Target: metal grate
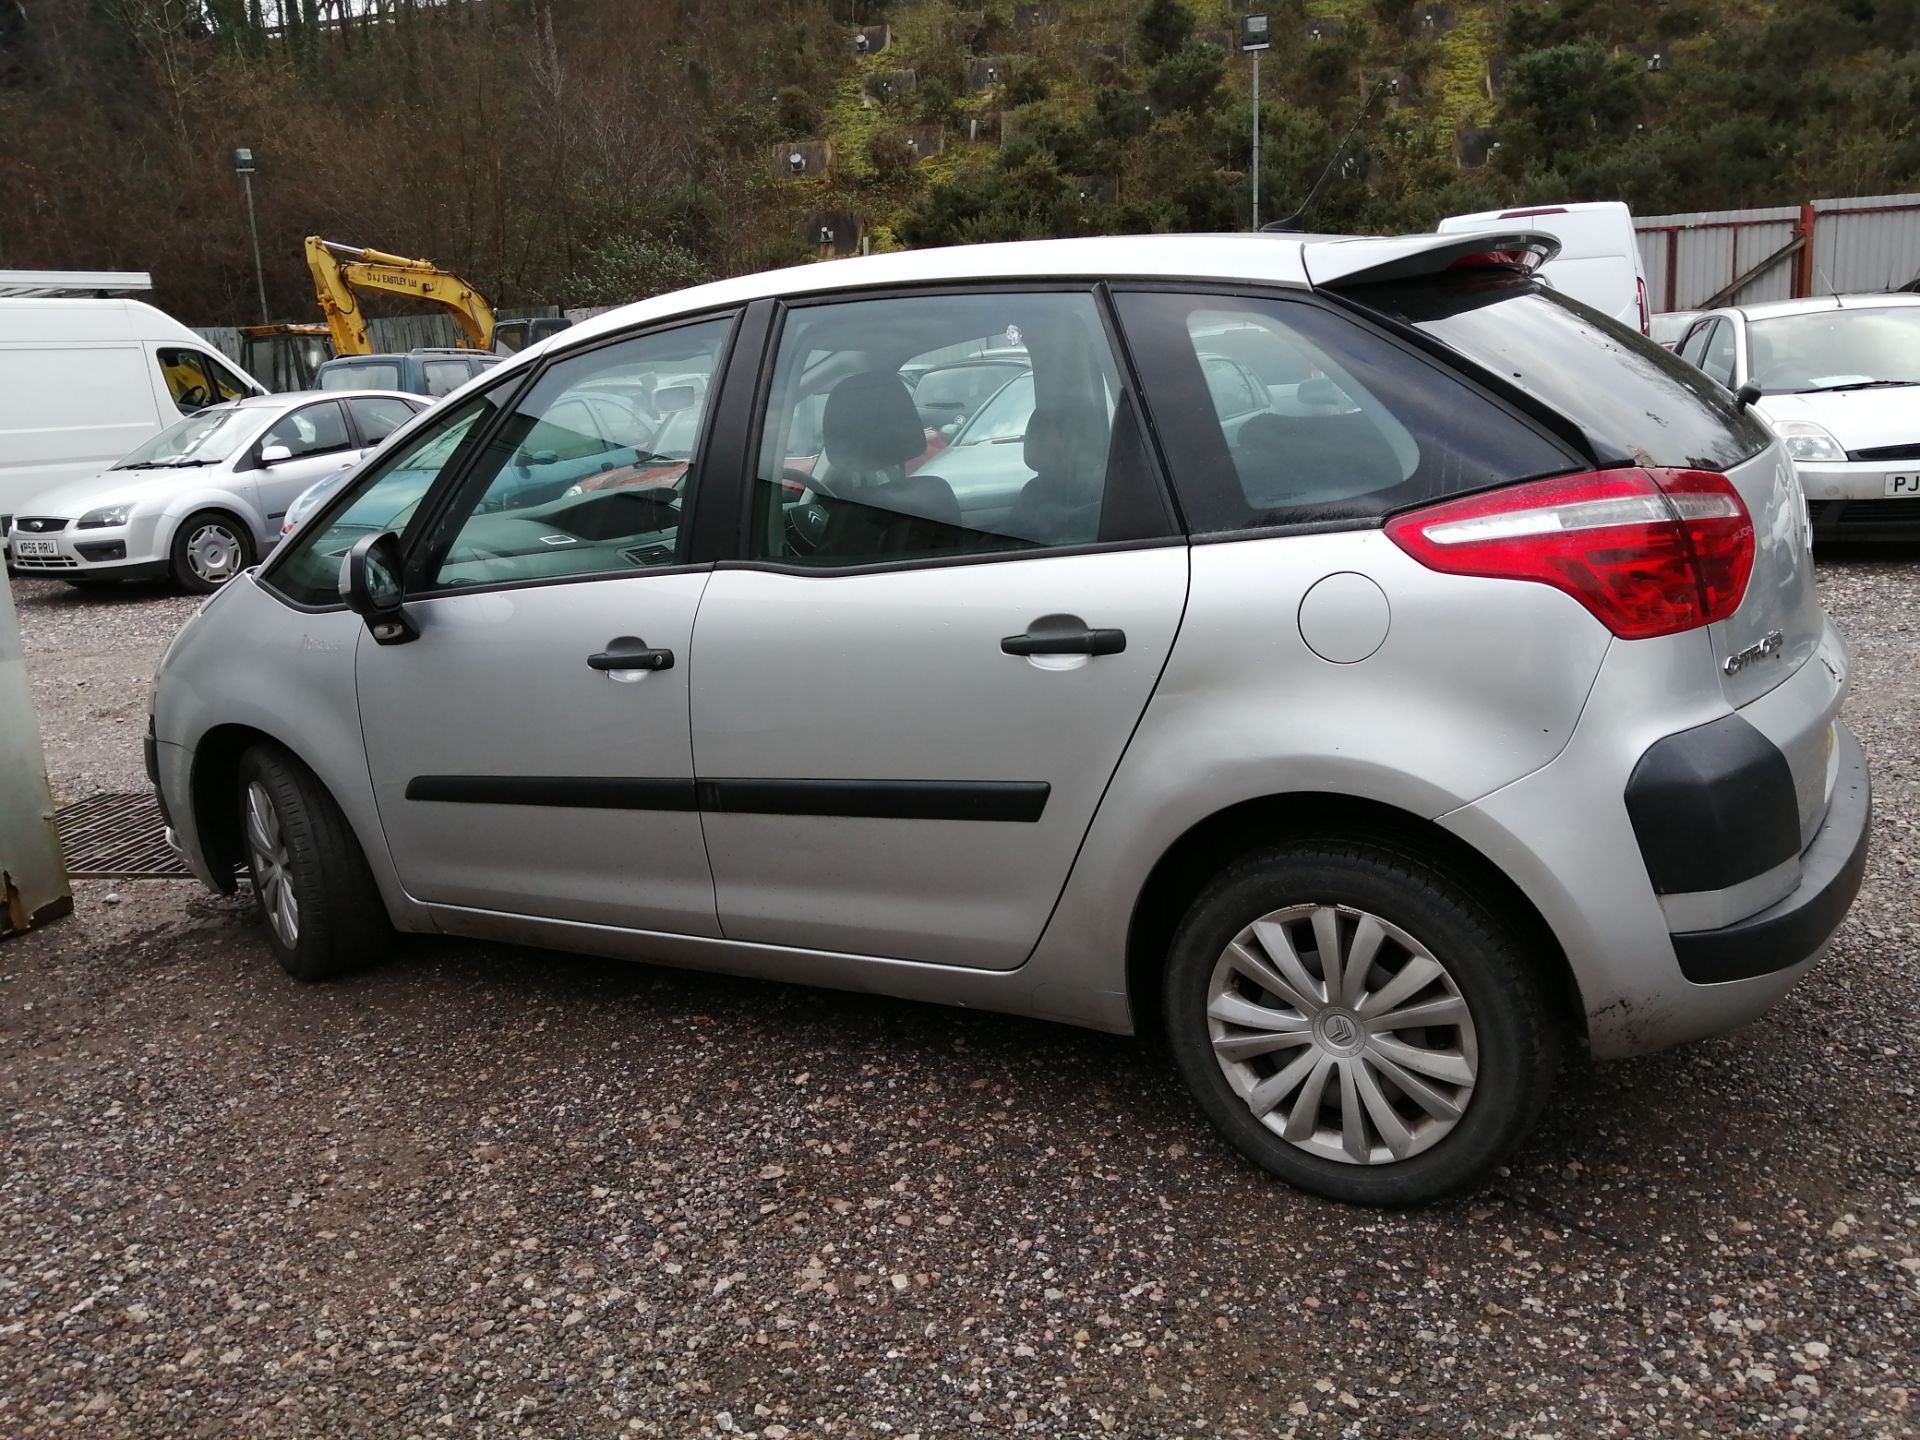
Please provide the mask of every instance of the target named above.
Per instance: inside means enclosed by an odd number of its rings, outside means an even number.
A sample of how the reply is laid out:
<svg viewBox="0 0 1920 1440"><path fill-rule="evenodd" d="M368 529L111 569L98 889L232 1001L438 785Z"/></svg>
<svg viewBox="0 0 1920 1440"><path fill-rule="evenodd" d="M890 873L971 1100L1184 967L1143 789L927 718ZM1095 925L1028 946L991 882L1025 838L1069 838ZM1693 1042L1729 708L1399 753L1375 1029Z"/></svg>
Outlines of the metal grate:
<svg viewBox="0 0 1920 1440"><path fill-rule="evenodd" d="M103 792L57 810L55 819L66 856L69 876L74 879L133 878L185 878L191 873L166 844L162 817L155 796L150 792Z"/></svg>

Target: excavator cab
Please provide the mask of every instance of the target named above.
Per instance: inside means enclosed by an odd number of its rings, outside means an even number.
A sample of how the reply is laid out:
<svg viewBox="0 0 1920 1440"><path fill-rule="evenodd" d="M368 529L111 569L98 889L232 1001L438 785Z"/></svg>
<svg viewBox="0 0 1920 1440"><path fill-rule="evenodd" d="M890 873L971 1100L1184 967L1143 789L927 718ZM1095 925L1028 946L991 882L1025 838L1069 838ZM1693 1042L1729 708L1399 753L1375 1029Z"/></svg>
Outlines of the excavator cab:
<svg viewBox="0 0 1920 1440"><path fill-rule="evenodd" d="M243 367L275 392L282 393L310 389L318 366L335 357L327 325L288 323L245 327L241 329Z"/></svg>

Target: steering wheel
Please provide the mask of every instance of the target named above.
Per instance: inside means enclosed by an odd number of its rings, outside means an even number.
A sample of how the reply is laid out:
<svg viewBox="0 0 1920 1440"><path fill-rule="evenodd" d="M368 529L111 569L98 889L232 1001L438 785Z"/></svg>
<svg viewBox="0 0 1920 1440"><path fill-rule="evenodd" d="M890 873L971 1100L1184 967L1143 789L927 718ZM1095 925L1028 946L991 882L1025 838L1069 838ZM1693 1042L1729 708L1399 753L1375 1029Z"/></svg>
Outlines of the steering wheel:
<svg viewBox="0 0 1920 1440"><path fill-rule="evenodd" d="M208 402L209 397L207 389L203 386L191 385L183 388L178 398L178 404L198 408L204 407Z"/></svg>
<svg viewBox="0 0 1920 1440"><path fill-rule="evenodd" d="M816 477L792 467L782 467L781 479L798 483L816 497L803 503L783 506L786 541L792 553L801 557L815 554L824 540L830 516L828 511L818 503L819 496L834 500L832 493L824 488Z"/></svg>

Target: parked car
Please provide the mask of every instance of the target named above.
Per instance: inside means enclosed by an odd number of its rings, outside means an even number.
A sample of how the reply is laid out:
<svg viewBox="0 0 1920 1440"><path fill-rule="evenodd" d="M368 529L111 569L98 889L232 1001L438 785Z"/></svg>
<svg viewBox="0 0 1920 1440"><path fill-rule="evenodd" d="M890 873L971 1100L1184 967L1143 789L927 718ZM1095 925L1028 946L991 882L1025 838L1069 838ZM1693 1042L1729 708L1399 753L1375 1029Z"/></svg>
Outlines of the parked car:
<svg viewBox="0 0 1920 1440"><path fill-rule="evenodd" d="M7 542L9 566L23 575L42 575L80 585L168 576L189 592L206 593L230 581L277 541L287 504L320 475L344 471L427 403L413 395L370 392L337 397L305 392L254 397L208 407L178 422L97 475L56 486L25 501Z"/></svg>
<svg viewBox="0 0 1920 1440"><path fill-rule="evenodd" d="M1681 341L1702 312L1694 310L1683 310L1652 315L1648 331L1649 337L1669 350L1676 350Z"/></svg>
<svg viewBox="0 0 1920 1440"><path fill-rule="evenodd" d="M436 398L448 395L474 377L502 363L503 355L464 349L420 349L408 352L336 357L321 364L315 373L313 387L323 391L362 390L399 391Z"/></svg>
<svg viewBox="0 0 1920 1440"><path fill-rule="evenodd" d="M1258 1165L1317 1193L1370 1204L1420 1202L1481 1181L1540 1113L1566 1044L1614 1058L1737 1027L1775 1004L1818 960L1860 886L1871 807L1862 749L1840 721L1850 657L1817 599L1797 487L1782 444L1750 410L1656 344L1537 282L1549 236L1354 238L1150 236L911 251L730 279L594 317L416 421L180 634L155 678L149 760L173 842L207 886L250 878L273 950L291 975L314 980L372 960L395 928L624 956L1012 1012L1122 1032L1161 1030L1200 1108ZM613 370L708 373L685 476L506 508L525 439ZM1032 471L1001 525L973 525L942 471L957 445L908 474L927 436L902 371L1013 327L1026 337L1034 405L1004 437ZM1257 412L1231 435L1211 395L1203 336L1254 326L1326 386L1301 413ZM823 445L811 471L789 474L795 432L817 424Z"/></svg>
<svg viewBox="0 0 1920 1440"><path fill-rule="evenodd" d="M1566 294L1593 307L1643 334L1650 334L1650 311L1645 273L1631 214L1625 203L1612 201L1575 203L1475 213L1444 218L1436 228L1442 234L1495 233L1521 226L1554 236L1562 245L1558 254L1540 268L1540 277Z"/></svg>
<svg viewBox="0 0 1920 1440"><path fill-rule="evenodd" d="M1694 322L1677 352L1729 390L1754 382L1762 391L1754 406L1781 436L1799 474L1815 535L1835 539L1920 539L1920 295L1889 294L1793 300L1709 311Z"/></svg>
<svg viewBox="0 0 1920 1440"><path fill-rule="evenodd" d="M266 391L256 380L222 357L198 335L154 307L128 299L0 299L0 543L22 503L64 481L89 477L182 418L219 403Z"/></svg>
<svg viewBox="0 0 1920 1440"><path fill-rule="evenodd" d="M1005 384L1028 369L1030 362L1024 352L998 351L975 358L946 361L923 370L903 372L902 378L909 384L924 427L951 437Z"/></svg>

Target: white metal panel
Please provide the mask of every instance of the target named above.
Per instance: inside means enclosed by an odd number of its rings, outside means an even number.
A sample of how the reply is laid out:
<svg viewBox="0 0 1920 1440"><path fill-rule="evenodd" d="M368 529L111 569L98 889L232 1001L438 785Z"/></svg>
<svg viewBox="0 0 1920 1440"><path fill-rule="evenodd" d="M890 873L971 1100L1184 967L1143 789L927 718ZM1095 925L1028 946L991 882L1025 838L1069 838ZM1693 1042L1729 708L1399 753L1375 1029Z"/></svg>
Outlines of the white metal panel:
<svg viewBox="0 0 1920 1440"><path fill-rule="evenodd" d="M1816 213L1814 255L1816 293L1874 293L1902 287L1920 277L1920 194L1818 200L1813 202Z"/></svg>
<svg viewBox="0 0 1920 1440"><path fill-rule="evenodd" d="M1740 275L1792 240L1800 212L1796 205L1635 217L1652 304L1656 310L1698 308ZM1747 301L1790 297L1792 271L1790 259L1747 285L1736 299Z"/></svg>

